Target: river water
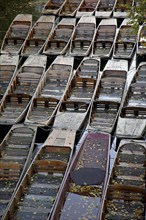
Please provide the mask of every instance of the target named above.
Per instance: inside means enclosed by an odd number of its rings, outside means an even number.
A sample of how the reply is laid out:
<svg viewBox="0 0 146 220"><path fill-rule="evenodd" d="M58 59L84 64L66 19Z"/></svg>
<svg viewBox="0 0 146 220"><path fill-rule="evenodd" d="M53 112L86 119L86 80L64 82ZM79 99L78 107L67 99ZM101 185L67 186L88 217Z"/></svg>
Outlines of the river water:
<svg viewBox="0 0 146 220"><path fill-rule="evenodd" d="M0 0L0 47L2 42L2 41L5 34L9 26L16 15L20 13L25 13L29 14L29 13L33 15L33 22L34 22L38 19L41 14L42 9L44 5L47 1L48 0Z"/></svg>

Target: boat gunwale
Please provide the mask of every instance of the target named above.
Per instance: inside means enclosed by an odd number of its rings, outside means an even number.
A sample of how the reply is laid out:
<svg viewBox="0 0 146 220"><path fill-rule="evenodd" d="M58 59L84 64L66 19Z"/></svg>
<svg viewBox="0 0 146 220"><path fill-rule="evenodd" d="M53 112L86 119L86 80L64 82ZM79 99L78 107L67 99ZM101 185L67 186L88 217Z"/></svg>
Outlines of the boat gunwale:
<svg viewBox="0 0 146 220"><path fill-rule="evenodd" d="M84 145L85 142L88 135L93 134L100 134L108 136L109 141L108 143L107 158L106 169L106 173L103 186L103 195L101 196L101 200L103 200L104 190L105 192L106 183L108 178L109 166L109 156L111 140L111 135L103 132L99 132L91 131L87 129L85 132L85 136L83 137L82 142L80 145L80 147L76 152L73 159L72 160L69 168L61 184L61 186L58 192L58 194L54 208L51 216L50 220L58 219L59 218L59 214L62 208L65 203L66 202L63 202L64 204L61 203L61 201L64 201L65 196L69 188L70 178L70 172L74 169L79 158L82 152ZM98 214L99 216L100 212L100 210ZM50 218L46 219L49 220L49 219ZM101 203L100 206L101 208ZM86 133L87 132L89 133Z"/></svg>

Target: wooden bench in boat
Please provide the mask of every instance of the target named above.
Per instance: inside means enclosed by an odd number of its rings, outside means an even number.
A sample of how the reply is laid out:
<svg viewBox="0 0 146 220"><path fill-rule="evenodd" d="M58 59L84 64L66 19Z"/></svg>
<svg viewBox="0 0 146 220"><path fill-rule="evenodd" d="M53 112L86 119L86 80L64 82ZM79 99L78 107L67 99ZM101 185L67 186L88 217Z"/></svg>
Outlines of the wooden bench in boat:
<svg viewBox="0 0 146 220"><path fill-rule="evenodd" d="M15 123L20 116L23 112L24 111L25 111L28 104L31 98L31 96L24 94L9 94L11 95L7 95L5 100L2 104L1 106L0 123Z"/></svg>
<svg viewBox="0 0 146 220"><path fill-rule="evenodd" d="M64 161L50 160L39 160L35 161L35 171L44 172L61 172L61 173L65 171L67 166L67 163L63 162Z"/></svg>
<svg viewBox="0 0 146 220"><path fill-rule="evenodd" d="M10 162L0 162L0 180L12 180L19 179L21 173L22 167L21 165L16 163Z"/></svg>
<svg viewBox="0 0 146 220"><path fill-rule="evenodd" d="M18 24L14 24L13 26L12 24L10 35L11 38L18 38L16 37L20 38L21 37L23 39L25 39L28 33L30 26L31 25Z"/></svg>
<svg viewBox="0 0 146 220"><path fill-rule="evenodd" d="M121 117L136 118L144 118L142 119L146 118L146 108L144 107L123 107L121 113Z"/></svg>
<svg viewBox="0 0 146 220"><path fill-rule="evenodd" d="M123 184L120 184L116 185L110 185L108 189L108 193L107 195L108 199L113 200L115 199L127 201L140 201L145 203L146 201L146 193L145 189L141 189L140 187L124 185Z"/></svg>

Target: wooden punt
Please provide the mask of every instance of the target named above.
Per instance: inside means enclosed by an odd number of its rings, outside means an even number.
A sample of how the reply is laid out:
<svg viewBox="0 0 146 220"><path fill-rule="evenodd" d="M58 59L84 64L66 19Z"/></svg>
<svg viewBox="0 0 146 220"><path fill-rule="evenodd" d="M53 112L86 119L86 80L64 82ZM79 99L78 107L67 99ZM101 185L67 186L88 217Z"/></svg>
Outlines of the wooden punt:
<svg viewBox="0 0 146 220"><path fill-rule="evenodd" d="M55 16L48 16L42 15L36 22L32 28L23 46L21 53L22 56L28 56L32 54L37 54L41 52L46 41L50 33L54 26L55 18Z"/></svg>
<svg viewBox="0 0 146 220"><path fill-rule="evenodd" d="M59 16L66 16L75 17L76 13L80 6L83 0L66 0L64 4L63 5L63 6L59 12Z"/></svg>
<svg viewBox="0 0 146 220"><path fill-rule="evenodd" d="M53 63L51 65L45 73L45 74L40 83L34 95L29 108L25 119L25 123L28 124L33 124L44 125L48 126L50 123L54 121L54 117L60 102L64 95L67 86L73 73L73 65L74 61L73 57L57 56Z"/></svg>
<svg viewBox="0 0 146 220"><path fill-rule="evenodd" d="M114 8L116 4L117 0L100 0L100 1L97 8L95 12L95 17L98 18L108 18L112 17L112 16L114 9Z"/></svg>
<svg viewBox="0 0 146 220"><path fill-rule="evenodd" d="M0 145L0 218L3 219L2 216L4 215L7 208L9 202L13 196L27 168L31 161L33 153L35 137L36 137L36 133L37 129L35 127L29 126L24 126L23 124L13 125L12 127Z"/></svg>
<svg viewBox="0 0 146 220"><path fill-rule="evenodd" d="M117 0L116 3L115 8L114 6L113 17L118 18L123 18L121 19L126 18L128 17L128 9L134 5L134 0Z"/></svg>
<svg viewBox="0 0 146 220"><path fill-rule="evenodd" d="M145 23L141 26L140 26L138 34L137 47L137 53L138 55L142 55L146 54L146 23Z"/></svg>
<svg viewBox="0 0 146 220"><path fill-rule="evenodd" d="M83 60L83 61L76 71L73 77L68 86L63 99L62 100L57 112L54 122L53 127L58 129L66 129L77 130L81 129L84 125L84 123L88 114L91 102L95 89L100 67L100 61L97 59L88 58ZM94 65L94 73L91 74L90 71L86 72L84 70L88 65L88 70L90 65L91 67L92 70Z"/></svg>
<svg viewBox="0 0 146 220"><path fill-rule="evenodd" d="M0 56L0 101L1 103L5 96L5 95L7 92L9 88L9 86L11 83L17 71L19 63L19 56L17 55L10 55L4 54Z"/></svg>
<svg viewBox="0 0 146 220"><path fill-rule="evenodd" d="M90 110L88 126L89 129L111 133L115 127L116 122L122 106L122 99L126 86L126 82L128 70L128 61L126 60L109 60L103 71L101 78L97 87L95 97Z"/></svg>
<svg viewBox="0 0 146 220"><path fill-rule="evenodd" d="M53 130L51 134L48 137L43 146L38 152L27 171L19 186L19 187L10 203L5 216L3 220L13 219L14 220L22 219L20 220L32 219L30 220L37 219L46 220L50 215L60 186L64 175L69 166L72 155L74 148L74 144L76 132L68 130L64 131L60 130Z"/></svg>
<svg viewBox="0 0 146 220"><path fill-rule="evenodd" d="M98 56L96 57L106 58L104 57L108 58L110 57L112 52L116 36L117 28L117 20L115 19L109 18L111 19L102 19L97 28L96 31L94 39L92 46L92 50L91 55L93 57Z"/></svg>
<svg viewBox="0 0 146 220"><path fill-rule="evenodd" d="M80 219L93 219L91 220L99 219L98 216L100 212L100 208L102 203L102 199L104 190L108 175L109 163L110 136L110 135L101 133L89 132L85 137L78 151L75 155L66 176L63 181L59 191L58 196L51 218L51 220L64 220L71 219L69 220Z"/></svg>
<svg viewBox="0 0 146 220"><path fill-rule="evenodd" d="M126 219L140 220L145 219L145 205L146 201L145 182L146 175L145 171L145 166L146 160L145 156L146 152L146 145L145 141L140 141L128 140L124 139L120 142L119 146L116 159L108 182L107 187L105 194L104 204L102 210L101 220L110 220L117 219L128 220Z"/></svg>
<svg viewBox="0 0 146 220"><path fill-rule="evenodd" d="M93 40L94 34L95 34L96 26L96 20L94 16L90 16L84 17L85 16L81 17L78 23L75 28L71 41L70 46L70 55L73 56L88 56L90 51Z"/></svg>
<svg viewBox="0 0 146 220"><path fill-rule="evenodd" d="M116 134L119 137L137 138L141 138L145 132L146 124L146 79L145 75L146 69L146 62L143 62L139 64L139 65L126 95L122 110L121 111L118 121L117 125Z"/></svg>
<svg viewBox="0 0 146 220"><path fill-rule="evenodd" d="M97 8L100 1L101 0L83 0L81 3L81 4L76 13L76 18L79 18L83 16L92 16L95 12L96 8Z"/></svg>
<svg viewBox="0 0 146 220"><path fill-rule="evenodd" d="M124 19L121 25L117 34L114 46L113 55L114 58L118 58L131 59L135 50L136 46L137 38L137 34L134 33L132 25L130 24L128 19Z"/></svg>
<svg viewBox="0 0 146 220"><path fill-rule="evenodd" d="M13 80L13 81L8 92L8 93L3 101L0 106L0 124L14 124L19 122L23 119L25 115L31 99L34 93L41 78L45 71L47 58L46 56L38 55L32 55L27 58L27 59L18 72Z"/></svg>
<svg viewBox="0 0 146 220"><path fill-rule="evenodd" d="M76 75L81 78L92 78L96 80L98 79L98 77L100 69L100 59L98 58L85 57L85 59L84 57L80 64L76 70Z"/></svg>
<svg viewBox="0 0 146 220"><path fill-rule="evenodd" d="M58 14L62 7L65 1L66 0L48 0L44 7L42 11L42 14L47 15L51 14L55 15L59 15Z"/></svg>
<svg viewBox="0 0 146 220"><path fill-rule="evenodd" d="M76 19L74 18L63 18L54 29L53 31L49 36L46 42L43 52L43 54L50 55L58 55L65 54L68 47L73 34L74 29L76 24Z"/></svg>
<svg viewBox="0 0 146 220"><path fill-rule="evenodd" d="M24 42L32 26L32 15L28 14L18 14L14 19L10 25L10 26L7 31L3 41L2 43L1 50L1 54L4 53L6 53L19 54L22 48Z"/></svg>

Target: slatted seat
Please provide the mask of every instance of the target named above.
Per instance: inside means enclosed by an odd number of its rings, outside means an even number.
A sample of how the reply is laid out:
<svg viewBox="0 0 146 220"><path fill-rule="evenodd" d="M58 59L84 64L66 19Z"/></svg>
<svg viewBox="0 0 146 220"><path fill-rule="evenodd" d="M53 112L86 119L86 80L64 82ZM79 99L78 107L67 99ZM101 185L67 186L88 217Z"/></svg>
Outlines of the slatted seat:
<svg viewBox="0 0 146 220"><path fill-rule="evenodd" d="M122 109L121 116L122 117L137 118L146 118L146 109L142 107L125 107Z"/></svg>
<svg viewBox="0 0 146 220"><path fill-rule="evenodd" d="M11 179L13 180L17 179L18 181L21 171L22 167L20 167L22 166L16 163L9 162L9 163L0 162L0 179L4 179L7 180L5 179L11 180Z"/></svg>
<svg viewBox="0 0 146 220"><path fill-rule="evenodd" d="M34 105L32 109L31 113L28 117L29 120L36 121L44 121L48 120L51 116L53 112L56 108L58 103L58 100L51 98L50 99L48 98L39 97L39 98L34 99L33 104L34 102Z"/></svg>
<svg viewBox="0 0 146 220"><path fill-rule="evenodd" d="M38 169L38 173L35 173L31 180L30 184L29 184L27 193L26 193L24 198L20 202L18 211L14 214L14 219L26 219L27 216L27 218L36 219L36 212L37 214L37 219L45 219L49 215L56 196L58 189L59 186L62 180L62 179L61 175L60 177L50 174L41 172L40 173Z"/></svg>
<svg viewBox="0 0 146 220"><path fill-rule="evenodd" d="M108 130L113 128L116 118L119 107L119 105L118 103L106 102L95 102L93 106L93 108L90 122L90 126L98 130L102 128L104 131L108 131Z"/></svg>
<svg viewBox="0 0 146 220"><path fill-rule="evenodd" d="M10 123L14 123L15 121L20 115L24 110L28 104L31 98L31 96L23 94L10 94L12 95L7 95L6 98L4 105L1 107L2 111L1 110L0 121L2 123L6 123L4 122Z"/></svg>

